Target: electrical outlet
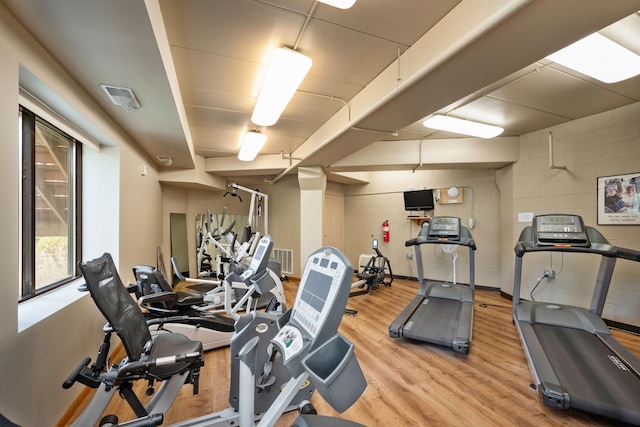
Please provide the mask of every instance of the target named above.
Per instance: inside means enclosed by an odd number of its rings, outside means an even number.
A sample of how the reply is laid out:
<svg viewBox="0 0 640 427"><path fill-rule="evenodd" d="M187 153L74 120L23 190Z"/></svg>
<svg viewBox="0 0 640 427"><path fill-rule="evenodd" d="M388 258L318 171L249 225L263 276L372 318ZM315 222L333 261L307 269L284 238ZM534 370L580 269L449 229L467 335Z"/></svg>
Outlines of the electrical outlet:
<svg viewBox="0 0 640 427"><path fill-rule="evenodd" d="M406 255L408 260L412 260L413 258L413 253L409 252L408 251L407 255Z"/></svg>
<svg viewBox="0 0 640 427"><path fill-rule="evenodd" d="M548 279L555 279L555 271L553 270L546 270L545 269L544 274Z"/></svg>

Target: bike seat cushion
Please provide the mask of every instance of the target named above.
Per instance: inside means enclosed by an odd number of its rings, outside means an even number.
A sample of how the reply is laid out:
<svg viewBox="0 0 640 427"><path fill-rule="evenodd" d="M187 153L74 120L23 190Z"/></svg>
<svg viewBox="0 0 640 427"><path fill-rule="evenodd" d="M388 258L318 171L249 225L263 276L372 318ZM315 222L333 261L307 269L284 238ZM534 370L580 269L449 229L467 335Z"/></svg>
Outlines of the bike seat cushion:
<svg viewBox="0 0 640 427"><path fill-rule="evenodd" d="M158 358L196 352L202 353L203 347L201 341L194 341L181 334L169 333L161 333L153 337L153 344L149 356L150 359L156 359ZM193 362L185 362L153 367L149 370L151 374L160 378L165 379L188 369Z"/></svg>

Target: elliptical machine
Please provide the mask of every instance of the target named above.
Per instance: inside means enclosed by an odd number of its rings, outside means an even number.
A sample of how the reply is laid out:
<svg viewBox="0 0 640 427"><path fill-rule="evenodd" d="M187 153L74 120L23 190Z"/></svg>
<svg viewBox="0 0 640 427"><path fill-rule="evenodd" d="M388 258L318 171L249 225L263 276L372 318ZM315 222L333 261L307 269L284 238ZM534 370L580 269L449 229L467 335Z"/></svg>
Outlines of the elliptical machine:
<svg viewBox="0 0 640 427"><path fill-rule="evenodd" d="M351 292L350 296L355 296L364 294L377 289L380 284L390 287L394 279L389 259L382 254L378 247L378 239L372 239L372 249L377 253L370 258L366 265L362 266L363 270L356 274L359 280L352 284L352 288L359 288L359 291Z"/></svg>

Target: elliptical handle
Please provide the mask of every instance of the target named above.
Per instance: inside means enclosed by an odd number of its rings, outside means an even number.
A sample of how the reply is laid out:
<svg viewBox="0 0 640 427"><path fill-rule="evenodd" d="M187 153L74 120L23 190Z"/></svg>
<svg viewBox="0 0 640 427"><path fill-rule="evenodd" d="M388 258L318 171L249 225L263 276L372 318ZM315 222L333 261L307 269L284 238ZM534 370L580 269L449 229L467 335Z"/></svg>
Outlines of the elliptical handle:
<svg viewBox="0 0 640 427"><path fill-rule="evenodd" d="M170 259L172 267L177 278L182 281L186 281L186 279L182 273L180 271L176 258L172 256Z"/></svg>

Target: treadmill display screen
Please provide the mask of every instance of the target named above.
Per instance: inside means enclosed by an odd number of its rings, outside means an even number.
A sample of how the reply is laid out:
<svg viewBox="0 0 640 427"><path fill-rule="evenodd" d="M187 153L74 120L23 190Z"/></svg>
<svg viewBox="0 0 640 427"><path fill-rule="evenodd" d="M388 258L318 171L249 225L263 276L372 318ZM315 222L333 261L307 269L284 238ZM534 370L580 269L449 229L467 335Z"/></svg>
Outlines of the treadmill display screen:
<svg viewBox="0 0 640 427"><path fill-rule="evenodd" d="M433 217L429 223L428 237L434 239L459 240L460 234L460 219L456 217Z"/></svg>
<svg viewBox="0 0 640 427"><path fill-rule="evenodd" d="M536 246L590 246L589 240L581 217L576 215L539 215L534 218L533 225Z"/></svg>

